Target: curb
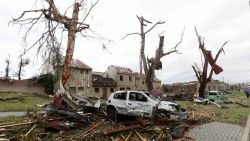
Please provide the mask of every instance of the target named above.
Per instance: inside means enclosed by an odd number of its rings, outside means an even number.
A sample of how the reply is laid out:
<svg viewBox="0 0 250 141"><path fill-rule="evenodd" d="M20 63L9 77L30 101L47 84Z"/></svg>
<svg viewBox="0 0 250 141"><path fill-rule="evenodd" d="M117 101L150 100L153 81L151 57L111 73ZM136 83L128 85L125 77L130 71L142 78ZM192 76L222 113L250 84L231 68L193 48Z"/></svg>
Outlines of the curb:
<svg viewBox="0 0 250 141"><path fill-rule="evenodd" d="M248 116L247 123L244 130L241 140L242 141L249 141L249 135L250 131L249 133L250 129L250 113Z"/></svg>

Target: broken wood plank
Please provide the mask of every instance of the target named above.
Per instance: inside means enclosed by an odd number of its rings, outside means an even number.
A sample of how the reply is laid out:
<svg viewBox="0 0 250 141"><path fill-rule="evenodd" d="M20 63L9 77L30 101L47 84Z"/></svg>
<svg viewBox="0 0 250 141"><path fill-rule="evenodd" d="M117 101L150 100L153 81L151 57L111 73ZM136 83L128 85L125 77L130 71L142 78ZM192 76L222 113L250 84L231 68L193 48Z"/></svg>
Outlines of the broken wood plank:
<svg viewBox="0 0 250 141"><path fill-rule="evenodd" d="M117 129L109 130L103 132L104 135L107 135L120 132L127 131L133 129L140 128L140 126L138 125L130 125L132 126L128 126L121 128Z"/></svg>
<svg viewBox="0 0 250 141"><path fill-rule="evenodd" d="M135 132L141 141L148 141L140 135L136 130Z"/></svg>
<svg viewBox="0 0 250 141"><path fill-rule="evenodd" d="M129 141L129 139L132 134L132 132L130 132L130 134L126 137L125 141Z"/></svg>
<svg viewBox="0 0 250 141"><path fill-rule="evenodd" d="M0 138L0 141L11 141L9 139L5 138Z"/></svg>
<svg viewBox="0 0 250 141"><path fill-rule="evenodd" d="M36 123L25 135L26 138L32 130L36 127Z"/></svg>
<svg viewBox="0 0 250 141"><path fill-rule="evenodd" d="M32 122L21 123L8 125L0 126L0 128L5 128L17 126L30 124L34 123L34 121L30 121Z"/></svg>

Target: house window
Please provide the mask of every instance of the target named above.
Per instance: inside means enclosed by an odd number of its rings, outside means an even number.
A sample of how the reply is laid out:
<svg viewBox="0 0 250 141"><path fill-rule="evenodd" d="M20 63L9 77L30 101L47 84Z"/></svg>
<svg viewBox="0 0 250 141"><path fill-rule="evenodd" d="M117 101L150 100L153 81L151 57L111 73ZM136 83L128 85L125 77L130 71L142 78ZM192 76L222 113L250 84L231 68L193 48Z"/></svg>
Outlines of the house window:
<svg viewBox="0 0 250 141"><path fill-rule="evenodd" d="M84 71L82 70L80 70L80 72L82 75Z"/></svg>
<svg viewBox="0 0 250 141"><path fill-rule="evenodd" d="M114 88L110 88L110 92L114 92Z"/></svg>
<svg viewBox="0 0 250 141"><path fill-rule="evenodd" d="M144 85L144 83L146 82L142 81L142 85Z"/></svg>
<svg viewBox="0 0 250 141"><path fill-rule="evenodd" d="M128 90L130 90L130 87L125 88Z"/></svg>
<svg viewBox="0 0 250 141"><path fill-rule="evenodd" d="M123 87L121 87L120 90L125 90L125 88Z"/></svg>
<svg viewBox="0 0 250 141"><path fill-rule="evenodd" d="M99 88L95 88L95 92L98 93L99 92Z"/></svg>
<svg viewBox="0 0 250 141"><path fill-rule="evenodd" d="M79 92L80 91L84 91L84 87L78 87Z"/></svg>
<svg viewBox="0 0 250 141"><path fill-rule="evenodd" d="M76 92L76 88L74 87L69 87L69 91L75 93Z"/></svg>
<svg viewBox="0 0 250 141"><path fill-rule="evenodd" d="M124 76L120 75L120 81L123 81L123 77Z"/></svg>
<svg viewBox="0 0 250 141"><path fill-rule="evenodd" d="M129 76L129 81L132 82L132 76Z"/></svg>

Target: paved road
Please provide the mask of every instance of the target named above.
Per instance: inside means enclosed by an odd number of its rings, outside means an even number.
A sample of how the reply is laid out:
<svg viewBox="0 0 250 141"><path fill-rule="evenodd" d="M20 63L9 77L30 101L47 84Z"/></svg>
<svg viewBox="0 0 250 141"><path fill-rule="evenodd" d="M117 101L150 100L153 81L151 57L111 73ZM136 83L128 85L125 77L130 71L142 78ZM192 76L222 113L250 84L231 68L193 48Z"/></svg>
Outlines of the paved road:
<svg viewBox="0 0 250 141"><path fill-rule="evenodd" d="M26 114L26 112L22 111L20 112L0 112L0 117L4 117L13 116L22 116Z"/></svg>
<svg viewBox="0 0 250 141"><path fill-rule="evenodd" d="M24 111L21 111L17 112L0 112L0 117L4 117L15 116L23 116L27 113ZM46 112L44 111L40 111L37 113L43 114Z"/></svg>
<svg viewBox="0 0 250 141"><path fill-rule="evenodd" d="M226 123L217 122L213 122L211 123L203 124L203 125L190 129L187 135L197 141L240 141L244 130L244 128L238 125Z"/></svg>

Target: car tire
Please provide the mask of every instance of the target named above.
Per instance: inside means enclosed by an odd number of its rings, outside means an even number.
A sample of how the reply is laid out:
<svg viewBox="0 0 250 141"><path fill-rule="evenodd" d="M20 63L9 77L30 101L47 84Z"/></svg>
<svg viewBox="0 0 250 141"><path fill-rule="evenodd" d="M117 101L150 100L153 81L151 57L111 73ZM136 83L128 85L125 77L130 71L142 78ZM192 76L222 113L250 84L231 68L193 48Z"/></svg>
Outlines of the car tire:
<svg viewBox="0 0 250 141"><path fill-rule="evenodd" d="M166 118L170 119L170 113L169 115L168 111L161 109L160 110L159 108L158 113L161 118Z"/></svg>
<svg viewBox="0 0 250 141"><path fill-rule="evenodd" d="M117 119L117 114L118 116L117 111L114 107L108 107L107 110L107 114L108 118L114 121L118 120Z"/></svg>

